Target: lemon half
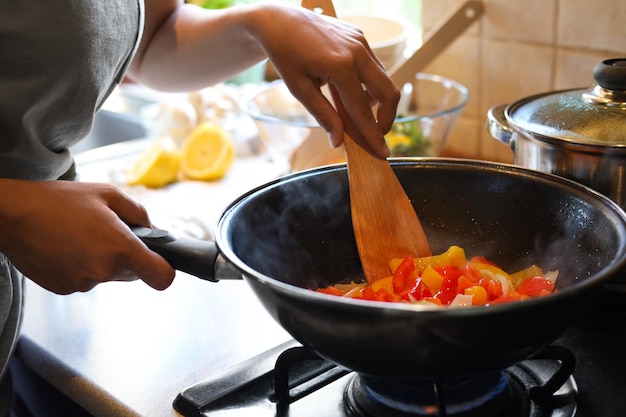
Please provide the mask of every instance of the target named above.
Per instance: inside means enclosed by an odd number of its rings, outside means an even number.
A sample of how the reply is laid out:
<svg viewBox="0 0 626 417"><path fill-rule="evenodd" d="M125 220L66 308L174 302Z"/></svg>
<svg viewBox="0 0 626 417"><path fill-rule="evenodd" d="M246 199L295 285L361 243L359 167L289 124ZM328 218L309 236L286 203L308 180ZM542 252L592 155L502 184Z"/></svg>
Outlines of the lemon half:
<svg viewBox="0 0 626 417"><path fill-rule="evenodd" d="M131 185L144 185L150 187L162 187L177 180L180 162L181 158L181 154L175 141L170 137L161 137L154 142L151 146L139 155L128 176L128 183Z"/></svg>
<svg viewBox="0 0 626 417"><path fill-rule="evenodd" d="M196 180L214 180L224 177L234 162L235 154L235 149L233 140L229 132L214 122L207 122L197 126L183 143L180 168L185 177Z"/></svg>

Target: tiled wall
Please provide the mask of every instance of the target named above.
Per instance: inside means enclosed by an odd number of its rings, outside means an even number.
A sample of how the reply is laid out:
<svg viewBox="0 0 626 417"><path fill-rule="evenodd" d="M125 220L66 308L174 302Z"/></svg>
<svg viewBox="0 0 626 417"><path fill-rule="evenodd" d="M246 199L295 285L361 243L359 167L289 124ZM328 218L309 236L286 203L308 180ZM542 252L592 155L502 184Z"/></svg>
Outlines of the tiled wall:
<svg viewBox="0 0 626 417"><path fill-rule="evenodd" d="M492 138L487 131L485 125L487 111L491 106L512 102L534 94L569 88L584 88L594 84L591 71L596 63L609 58L626 57L626 0L483 0L485 11L482 17L423 71L450 77L466 85L470 89L471 98L446 147L446 154L450 155L512 163L513 155L511 149ZM464 0L422 0L423 8L422 23L426 32L442 20Z"/></svg>

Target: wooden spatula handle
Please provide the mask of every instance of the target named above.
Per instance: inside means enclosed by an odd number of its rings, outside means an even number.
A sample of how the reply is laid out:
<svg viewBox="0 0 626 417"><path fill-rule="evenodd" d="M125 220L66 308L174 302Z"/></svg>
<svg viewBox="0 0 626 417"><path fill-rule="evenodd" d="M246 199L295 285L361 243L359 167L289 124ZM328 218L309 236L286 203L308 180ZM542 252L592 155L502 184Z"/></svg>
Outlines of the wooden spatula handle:
<svg viewBox="0 0 626 417"><path fill-rule="evenodd" d="M331 17L336 17L336 14L334 6L331 0L302 0L301 5L303 7Z"/></svg>

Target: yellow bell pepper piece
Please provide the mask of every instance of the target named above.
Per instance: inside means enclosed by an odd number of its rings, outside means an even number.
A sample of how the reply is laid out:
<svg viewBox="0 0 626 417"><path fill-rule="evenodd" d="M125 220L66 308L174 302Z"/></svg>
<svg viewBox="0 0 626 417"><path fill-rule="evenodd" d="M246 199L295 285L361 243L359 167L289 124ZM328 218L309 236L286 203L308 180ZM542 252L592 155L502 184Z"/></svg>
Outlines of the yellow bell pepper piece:
<svg viewBox="0 0 626 417"><path fill-rule="evenodd" d="M523 281L528 278L539 276L539 277L543 277L545 275L540 267L536 265L533 265L529 267L512 274L510 276L511 279L515 288Z"/></svg>
<svg viewBox="0 0 626 417"><path fill-rule="evenodd" d="M421 275L422 281L430 291L434 294L440 291L444 277L431 266L429 264L424 270Z"/></svg>
<svg viewBox="0 0 626 417"><path fill-rule="evenodd" d="M477 285L465 289L464 292L465 295L472 295L472 305L485 305L488 301L489 297L486 289L479 285Z"/></svg>
<svg viewBox="0 0 626 417"><path fill-rule="evenodd" d="M413 258L417 273L420 274L424 271L427 266L431 266L433 268L437 268L445 266L454 266L461 267L467 263L467 261L464 250L457 246L451 246L449 249L441 254L427 257ZM391 271L395 271L403 259L392 259L390 262Z"/></svg>
<svg viewBox="0 0 626 417"><path fill-rule="evenodd" d="M485 263L475 262L471 262L471 265L479 271L481 272L484 271L488 271L494 275L501 275L505 277L509 282L512 282L511 275L506 272L500 268L494 265Z"/></svg>
<svg viewBox="0 0 626 417"><path fill-rule="evenodd" d="M383 288L392 294L394 293L393 286L393 276L390 276L383 278L376 281L371 284L372 289L376 292L382 288Z"/></svg>

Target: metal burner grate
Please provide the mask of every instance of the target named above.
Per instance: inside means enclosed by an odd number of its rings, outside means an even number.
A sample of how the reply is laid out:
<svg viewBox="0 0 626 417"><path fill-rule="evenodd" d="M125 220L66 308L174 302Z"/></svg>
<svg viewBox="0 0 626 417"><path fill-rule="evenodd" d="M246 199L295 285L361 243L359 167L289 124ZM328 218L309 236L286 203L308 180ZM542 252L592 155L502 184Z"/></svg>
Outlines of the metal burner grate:
<svg viewBox="0 0 626 417"><path fill-rule="evenodd" d="M375 414L350 400L348 394L360 377L323 359L293 341L288 342L189 388L179 394L174 403L176 410L187 417L317 417L321 415L331 415L339 417L379 417L412 416L416 415L382 409L383 414ZM576 411L577 386L571 374L574 366L574 355L566 349L557 347L551 347L535 357L504 370L507 383L507 394L505 400L499 399L496 405L481 409L478 415L485 416L484 411L498 410L497 417L573 417ZM477 414L448 414L444 407L433 407L430 416L466 417Z"/></svg>
<svg viewBox="0 0 626 417"><path fill-rule="evenodd" d="M369 377L356 377L350 384L345 398L348 411L351 416L385 417L435 416L442 417L452 416L457 417L530 417L549 416L570 417L575 415L577 388L572 376L575 365L575 356L567 349L553 345L531 359L519 363L503 371L465 377L431 380L405 381L381 380Z"/></svg>

